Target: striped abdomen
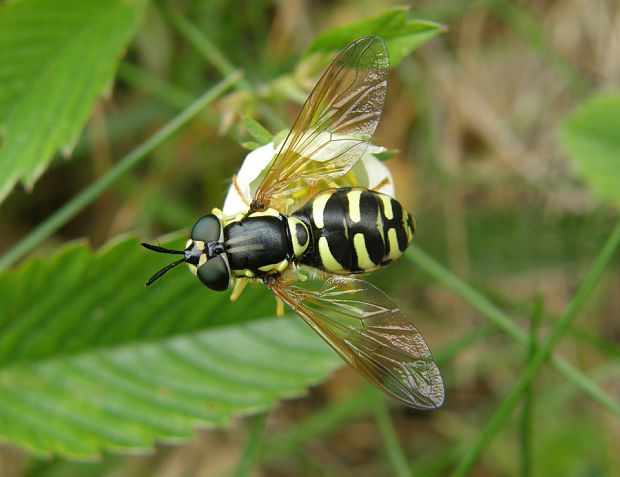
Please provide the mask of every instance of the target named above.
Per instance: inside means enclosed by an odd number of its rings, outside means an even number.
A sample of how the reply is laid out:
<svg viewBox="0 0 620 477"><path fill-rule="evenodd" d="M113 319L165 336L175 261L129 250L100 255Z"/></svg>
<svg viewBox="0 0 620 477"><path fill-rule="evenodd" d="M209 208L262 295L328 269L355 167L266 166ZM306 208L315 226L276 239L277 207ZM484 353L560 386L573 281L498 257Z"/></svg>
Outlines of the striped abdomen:
<svg viewBox="0 0 620 477"><path fill-rule="evenodd" d="M343 188L326 190L316 195L303 207L292 214L310 225L312 242L305 255L300 259L300 263L335 274L366 273L388 264L402 254L412 240L415 232L414 220L398 201L386 195L361 188Z"/></svg>

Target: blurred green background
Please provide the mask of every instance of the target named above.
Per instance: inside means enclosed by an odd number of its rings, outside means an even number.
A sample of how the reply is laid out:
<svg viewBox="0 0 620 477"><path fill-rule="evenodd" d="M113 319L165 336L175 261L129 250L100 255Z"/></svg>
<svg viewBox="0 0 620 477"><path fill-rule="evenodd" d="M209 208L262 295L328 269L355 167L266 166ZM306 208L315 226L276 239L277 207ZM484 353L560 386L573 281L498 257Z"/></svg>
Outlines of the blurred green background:
<svg viewBox="0 0 620 477"><path fill-rule="evenodd" d="M494 420L501 402L522 374L533 351L490 323L475 298L468 299L419 262L429 255L490 300L525 332L546 340L613 230L618 218L618 193L601 191L571 144L575 130L561 124L575 108L602 92L617 93L620 80L620 5L614 1L580 1L436 0L409 5L408 18L439 22L448 28L399 62L390 74L386 107L372 143L398 151L387 163L395 178L397 196L418 219L417 247L426 255L411 255L370 277L411 315L438 359L446 387L446 402L439 411L420 413L386 400L348 368L331 359L310 381L320 384L304 392L305 380L282 402L275 398L229 415L251 414L218 424L216 430L199 429L181 437L154 431L156 444L116 451L105 445L97 456L41 451L49 447L23 433L11 433L12 416L6 400L0 416L0 476L257 476L449 476L459 464L471 476L611 476L620 474L620 261L614 257L553 353L598 387L589 395L546 363L538 370L527 391L469 467L462 462ZM23 294L40 269L47 278L32 288L46 290L68 267L65 261L128 235L146 240L190 227L199 216L222 204L231 178L247 153L241 144L253 141L242 120L250 116L274 134L290 125L325 61L316 64L305 52L319 34L387 12L399 2L222 1L150 2L143 9L108 92L96 102L68 160L59 153L32 187L15 186L0 208L0 254L9 251L34 229L226 75L241 68L244 78L131 170L3 276L3 300L11 304L15 281ZM155 289L143 290L143 282L164 263L137 250L141 265L128 283L114 283L114 291L133 287L132 302L158 311L157 296L171 289L167 303L186 300L184 313L204 314L204 320L156 330L138 327L119 338L125 320L106 321L107 342L62 340L87 328L101 305L94 299L80 307L81 316L52 336L42 335L40 348L12 354L0 339L2 391L20 393L18 368L77 354L179 336L211 326L215 328L273 314L273 300L266 290L252 290L255 302L228 304L226 296L212 297L188 273L175 271ZM94 280L111 280L127 255L119 253L83 259L102 262ZM43 320L63 320L63 308L81 293L77 280L68 293ZM13 319L20 323L21 302L15 297ZM0 320L0 336L9 336L12 325ZM620 175L618 161L608 176ZM138 247L132 237L124 250Z"/></svg>

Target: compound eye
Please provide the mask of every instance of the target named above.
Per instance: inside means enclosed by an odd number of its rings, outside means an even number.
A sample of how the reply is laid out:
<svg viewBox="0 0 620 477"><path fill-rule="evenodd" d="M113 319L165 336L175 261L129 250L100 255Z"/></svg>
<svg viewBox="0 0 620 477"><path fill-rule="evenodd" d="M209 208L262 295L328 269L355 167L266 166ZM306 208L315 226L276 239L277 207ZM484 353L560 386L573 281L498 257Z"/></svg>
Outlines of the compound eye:
<svg viewBox="0 0 620 477"><path fill-rule="evenodd" d="M209 214L199 219L195 224L191 232L191 240L209 242L216 241L220 241L222 228L220 220L214 214Z"/></svg>
<svg viewBox="0 0 620 477"><path fill-rule="evenodd" d="M205 286L215 291L224 291L229 287L230 275L228 265L222 256L219 255L207 260L197 271L197 276Z"/></svg>

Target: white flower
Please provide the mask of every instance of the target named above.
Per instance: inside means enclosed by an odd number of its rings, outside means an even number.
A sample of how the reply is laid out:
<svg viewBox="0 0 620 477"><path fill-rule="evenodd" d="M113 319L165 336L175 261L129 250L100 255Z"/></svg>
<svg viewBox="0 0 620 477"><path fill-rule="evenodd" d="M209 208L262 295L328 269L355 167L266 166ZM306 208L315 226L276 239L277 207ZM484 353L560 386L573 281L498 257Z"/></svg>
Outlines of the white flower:
<svg viewBox="0 0 620 477"><path fill-rule="evenodd" d="M272 142L251 151L245 158L228 191L222 210L224 215L231 217L248 210L254 194L267 173L274 157L282 145L277 146ZM362 156L346 174L334 180L336 187L342 187L354 185L374 190L393 197L394 193L393 179L389 170L375 155L386 151L385 148L369 144ZM323 160L329 159L332 154L328 153ZM315 160L322 160L321 156L313 158Z"/></svg>

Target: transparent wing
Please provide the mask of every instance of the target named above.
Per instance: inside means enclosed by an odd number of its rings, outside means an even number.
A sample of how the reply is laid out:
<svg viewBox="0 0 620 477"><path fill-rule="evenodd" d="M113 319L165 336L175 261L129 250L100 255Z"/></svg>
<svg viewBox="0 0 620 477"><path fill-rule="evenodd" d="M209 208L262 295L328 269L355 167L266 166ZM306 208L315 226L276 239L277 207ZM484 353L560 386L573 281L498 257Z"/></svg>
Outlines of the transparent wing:
<svg viewBox="0 0 620 477"><path fill-rule="evenodd" d="M322 183L328 184L330 180L345 174L364 152L376 128L384 105L389 67L388 52L382 39L372 36L359 39L344 49L326 70L309 96L284 143L254 197L255 207L273 207L285 213L290 201L286 202L291 196L296 203L303 203L310 191L316 192Z"/></svg>
<svg viewBox="0 0 620 477"><path fill-rule="evenodd" d="M421 409L433 409L442 405L444 398L444 390L441 376L429 349L421 335L410 320L387 295L366 281L345 277L330 277L320 290L312 290L305 281L303 288L277 279L271 286L272 291L303 319L345 360L374 385L387 394L410 406Z"/></svg>

